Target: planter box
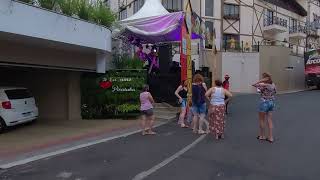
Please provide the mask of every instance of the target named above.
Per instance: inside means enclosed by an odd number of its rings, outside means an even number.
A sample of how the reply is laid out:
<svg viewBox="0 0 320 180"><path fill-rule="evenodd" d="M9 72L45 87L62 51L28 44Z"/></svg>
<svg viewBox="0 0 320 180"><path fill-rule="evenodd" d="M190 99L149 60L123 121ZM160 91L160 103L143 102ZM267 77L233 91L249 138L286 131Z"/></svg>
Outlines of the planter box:
<svg viewBox="0 0 320 180"><path fill-rule="evenodd" d="M50 43L73 45L88 48L94 49L105 52L111 52L111 31L105 27L71 17L67 16L44 9L16 1L8 0L0 0L0 34L8 34L11 36L24 37L31 38Z"/></svg>

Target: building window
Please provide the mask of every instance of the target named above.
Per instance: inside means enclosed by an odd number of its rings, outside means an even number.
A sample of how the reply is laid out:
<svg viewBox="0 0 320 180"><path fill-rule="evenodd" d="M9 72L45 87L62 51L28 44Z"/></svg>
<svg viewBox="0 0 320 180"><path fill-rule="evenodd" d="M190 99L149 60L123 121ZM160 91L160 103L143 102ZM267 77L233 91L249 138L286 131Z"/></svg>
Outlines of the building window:
<svg viewBox="0 0 320 180"><path fill-rule="evenodd" d="M183 0L162 0L162 3L165 8L170 12L175 12L184 10L183 9Z"/></svg>
<svg viewBox="0 0 320 180"><path fill-rule="evenodd" d="M274 12L268 9L267 10L266 14L267 18L272 19L274 15L273 16Z"/></svg>
<svg viewBox="0 0 320 180"><path fill-rule="evenodd" d="M213 39L214 27L214 23L211 21L207 21L205 22L206 28L206 33L205 48L210 49L212 49L213 45Z"/></svg>
<svg viewBox="0 0 320 180"><path fill-rule="evenodd" d="M235 19L239 19L239 7L238 5L230 4L224 4L224 17L227 18Z"/></svg>
<svg viewBox="0 0 320 180"><path fill-rule="evenodd" d="M213 13L214 6L213 8L214 4L214 1L212 0L205 0L205 16L208 16L213 17L214 15L214 11Z"/></svg>
<svg viewBox="0 0 320 180"><path fill-rule="evenodd" d="M144 0L135 0L133 3L133 13L135 13L140 10L140 9L143 5L144 4Z"/></svg>
<svg viewBox="0 0 320 180"><path fill-rule="evenodd" d="M122 20L127 18L127 9L125 8L126 9L122 9L119 13L119 20Z"/></svg>
<svg viewBox="0 0 320 180"><path fill-rule="evenodd" d="M291 18L290 21L290 26L293 27L297 27L298 25L298 23L296 19Z"/></svg>
<svg viewBox="0 0 320 180"><path fill-rule="evenodd" d="M223 37L223 48L226 50L240 50L240 36L235 34L224 34Z"/></svg>

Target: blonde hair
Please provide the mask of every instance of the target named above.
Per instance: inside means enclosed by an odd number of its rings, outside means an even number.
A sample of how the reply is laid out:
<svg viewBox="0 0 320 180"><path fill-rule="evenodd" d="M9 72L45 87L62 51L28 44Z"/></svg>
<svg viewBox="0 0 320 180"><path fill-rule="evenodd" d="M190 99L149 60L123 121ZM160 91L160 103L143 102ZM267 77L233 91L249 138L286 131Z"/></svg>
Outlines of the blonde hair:
<svg viewBox="0 0 320 180"><path fill-rule="evenodd" d="M196 83L203 83L204 81L204 79L202 75L200 74L196 74L193 79L193 82Z"/></svg>

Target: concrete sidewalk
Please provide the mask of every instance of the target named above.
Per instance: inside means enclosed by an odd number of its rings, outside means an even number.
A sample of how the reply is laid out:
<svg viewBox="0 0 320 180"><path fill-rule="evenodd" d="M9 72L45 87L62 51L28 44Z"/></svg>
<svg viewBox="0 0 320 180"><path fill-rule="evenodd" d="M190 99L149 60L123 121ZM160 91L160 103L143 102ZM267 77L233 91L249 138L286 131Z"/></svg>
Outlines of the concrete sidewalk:
<svg viewBox="0 0 320 180"><path fill-rule="evenodd" d="M70 151L96 144L114 139L139 132L140 128L138 120L107 120L103 121L99 120L81 120L73 122L78 124L67 125L63 123L40 123L19 128L14 130L14 132L3 134L0 137L0 168L11 165L7 164L25 164L24 161L28 162L60 154ZM158 126L166 123L169 120L158 119L155 125Z"/></svg>
<svg viewBox="0 0 320 180"><path fill-rule="evenodd" d="M26 160L27 159L36 159L39 157L45 157L57 154L56 152L61 152L73 150L83 147L85 147L102 142L129 135L140 131L140 124L139 119L129 120L49 120L39 119L36 123L14 127L6 133L0 135L0 168L8 164ZM163 124L176 117L176 113L174 107L163 107L159 103L155 109L156 121L155 125L158 126Z"/></svg>
<svg viewBox="0 0 320 180"><path fill-rule="evenodd" d="M59 144L91 137L96 136L100 134L107 133L127 128L138 127L138 120L44 120L40 119L35 123L28 125L23 125L16 127L12 128L6 133L0 135L0 159L6 158L17 154L23 152L27 152L40 149Z"/></svg>

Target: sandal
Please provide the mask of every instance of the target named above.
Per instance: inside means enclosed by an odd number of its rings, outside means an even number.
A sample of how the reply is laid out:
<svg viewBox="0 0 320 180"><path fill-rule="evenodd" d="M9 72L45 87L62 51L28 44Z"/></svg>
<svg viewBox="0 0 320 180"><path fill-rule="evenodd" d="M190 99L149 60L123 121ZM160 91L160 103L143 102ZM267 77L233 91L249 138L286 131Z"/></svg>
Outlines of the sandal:
<svg viewBox="0 0 320 180"><path fill-rule="evenodd" d="M263 138L262 136L257 136L256 138L261 141L267 140L267 138Z"/></svg>
<svg viewBox="0 0 320 180"><path fill-rule="evenodd" d="M269 138L266 138L266 142L267 141L272 144L273 142L274 144L274 140L270 140Z"/></svg>
<svg viewBox="0 0 320 180"><path fill-rule="evenodd" d="M190 127L184 124L180 126L182 127L180 128L188 128Z"/></svg>

